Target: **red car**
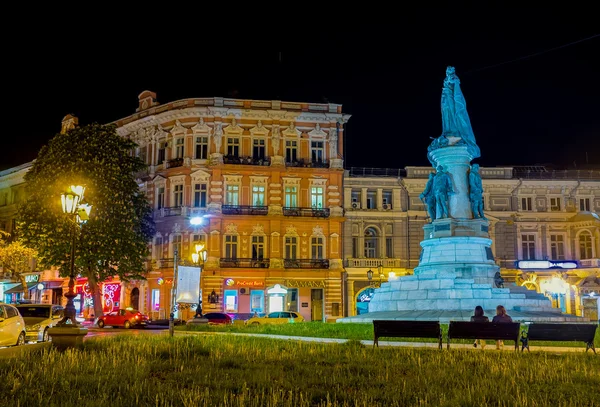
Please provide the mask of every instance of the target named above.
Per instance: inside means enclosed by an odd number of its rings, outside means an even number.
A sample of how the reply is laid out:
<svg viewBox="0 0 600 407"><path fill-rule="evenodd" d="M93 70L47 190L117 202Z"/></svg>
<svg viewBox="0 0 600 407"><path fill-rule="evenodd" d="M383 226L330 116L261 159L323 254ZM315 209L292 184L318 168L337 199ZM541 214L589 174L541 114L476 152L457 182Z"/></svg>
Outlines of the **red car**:
<svg viewBox="0 0 600 407"><path fill-rule="evenodd" d="M210 325L211 324L233 324L233 319L228 315L229 314L212 312L213 313L207 313L202 316L207 319L208 319Z"/></svg>
<svg viewBox="0 0 600 407"><path fill-rule="evenodd" d="M104 326L123 327L126 329L133 327L142 327L148 325L149 321L148 316L143 314L136 310L130 309L121 309L119 310L108 313L99 318L97 324L99 328L103 328Z"/></svg>

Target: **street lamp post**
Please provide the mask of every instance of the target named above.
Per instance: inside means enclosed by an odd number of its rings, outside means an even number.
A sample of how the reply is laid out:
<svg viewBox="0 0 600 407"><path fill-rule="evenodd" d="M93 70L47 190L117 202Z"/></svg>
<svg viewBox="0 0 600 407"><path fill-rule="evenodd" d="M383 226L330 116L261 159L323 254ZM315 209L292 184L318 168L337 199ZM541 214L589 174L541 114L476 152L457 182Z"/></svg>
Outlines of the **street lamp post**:
<svg viewBox="0 0 600 407"><path fill-rule="evenodd" d="M367 276L369 283L372 286L373 285L372 280L373 276L373 272L370 268L367 272Z"/></svg>
<svg viewBox="0 0 600 407"><path fill-rule="evenodd" d="M199 289L198 304L196 309L196 313L194 318L203 318L202 311L202 286L201 282L202 274L202 269L204 265L207 258L207 250L205 249L203 244L195 244L195 253L192 254L193 263L199 267L199 274L200 272L199 281Z"/></svg>
<svg viewBox="0 0 600 407"><path fill-rule="evenodd" d="M72 217L74 222L80 227L88 220L92 205L82 204L85 188L82 186L71 186L69 191L65 192L61 196L62 209L64 213ZM69 322L73 325L78 326L76 318L76 311L73 300L78 295L74 292L75 280L74 268L75 260L75 250L77 233L74 229L72 235L70 261L69 290L65 296L68 300L65 308L64 317L56 325L63 326Z"/></svg>

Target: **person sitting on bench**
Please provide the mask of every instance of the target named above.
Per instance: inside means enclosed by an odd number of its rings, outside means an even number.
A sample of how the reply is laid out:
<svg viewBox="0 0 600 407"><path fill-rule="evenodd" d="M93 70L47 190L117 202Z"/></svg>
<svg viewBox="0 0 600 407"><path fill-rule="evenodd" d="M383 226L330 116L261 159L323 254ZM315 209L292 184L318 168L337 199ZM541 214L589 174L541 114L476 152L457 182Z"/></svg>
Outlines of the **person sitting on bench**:
<svg viewBox="0 0 600 407"><path fill-rule="evenodd" d="M511 323L513 322L512 318L508 315L504 306L500 305L499 304L496 308L496 316L493 317L492 323ZM503 341L499 340L496 343L496 349L499 350L504 347Z"/></svg>
<svg viewBox="0 0 600 407"><path fill-rule="evenodd" d="M484 315L484 311L482 307L480 306L476 306L473 317L472 315L469 321L474 322L489 322L489 318L488 317ZM486 344L485 340L476 339L473 345L476 349L478 342L482 350L485 348Z"/></svg>

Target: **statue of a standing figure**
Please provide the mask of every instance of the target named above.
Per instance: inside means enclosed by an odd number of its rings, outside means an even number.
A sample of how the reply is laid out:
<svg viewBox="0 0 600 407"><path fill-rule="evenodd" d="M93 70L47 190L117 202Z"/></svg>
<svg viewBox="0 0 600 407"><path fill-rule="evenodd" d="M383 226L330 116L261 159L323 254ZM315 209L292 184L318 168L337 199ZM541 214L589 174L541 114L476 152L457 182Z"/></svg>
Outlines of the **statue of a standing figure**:
<svg viewBox="0 0 600 407"><path fill-rule="evenodd" d="M427 150L430 151L450 145L461 144L466 144L471 155L475 158L480 157L480 150L476 143L474 135L466 107L466 101L460 87L460 81L455 72L455 67L448 66L446 70L446 78L444 79L441 100L442 126L442 135L433 141Z"/></svg>
<svg viewBox="0 0 600 407"><path fill-rule="evenodd" d="M217 123L215 126L214 134L213 139L215 145L216 151L216 153L221 153L221 148L223 132L221 123Z"/></svg>
<svg viewBox="0 0 600 407"><path fill-rule="evenodd" d="M273 125L271 132L272 132L272 144L274 155L277 156L279 155L280 143L280 133L279 126L277 125Z"/></svg>
<svg viewBox="0 0 600 407"><path fill-rule="evenodd" d="M485 219L484 212L482 195L483 191L481 176L479 172L479 164L473 164L469 173L469 196L471 204L473 215L474 218L478 219L480 218Z"/></svg>
<svg viewBox="0 0 600 407"><path fill-rule="evenodd" d="M436 173L433 184L433 189L436 205L437 219L449 217L449 204L448 206L449 195L454 193L451 176L447 173L441 165L436 168Z"/></svg>
<svg viewBox="0 0 600 407"><path fill-rule="evenodd" d="M426 206L427 211L432 223L436 218L436 208L435 197L433 189L434 180L435 174L430 172L429 177L426 185L424 191L420 195L421 200Z"/></svg>

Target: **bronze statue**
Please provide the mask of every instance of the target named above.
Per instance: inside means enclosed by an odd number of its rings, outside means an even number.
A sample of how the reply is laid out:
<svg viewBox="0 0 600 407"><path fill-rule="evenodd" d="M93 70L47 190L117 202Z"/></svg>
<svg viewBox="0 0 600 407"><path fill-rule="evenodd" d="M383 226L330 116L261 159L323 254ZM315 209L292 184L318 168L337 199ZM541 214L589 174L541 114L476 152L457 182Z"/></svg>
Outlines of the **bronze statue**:
<svg viewBox="0 0 600 407"><path fill-rule="evenodd" d="M448 206L449 194L454 194L451 177L447 172L446 173L441 165L436 168L436 173L433 184L433 189L436 205L437 219L449 217L449 204Z"/></svg>
<svg viewBox="0 0 600 407"><path fill-rule="evenodd" d="M478 219L480 218L485 219L484 212L482 195L483 191L481 176L479 172L479 164L473 164L469 173L469 196L471 204L474 219Z"/></svg>
<svg viewBox="0 0 600 407"><path fill-rule="evenodd" d="M436 218L436 207L435 198L433 190L433 186L435 174L430 172L426 186L424 190L420 195L420 199L426 206L427 211L432 223Z"/></svg>

